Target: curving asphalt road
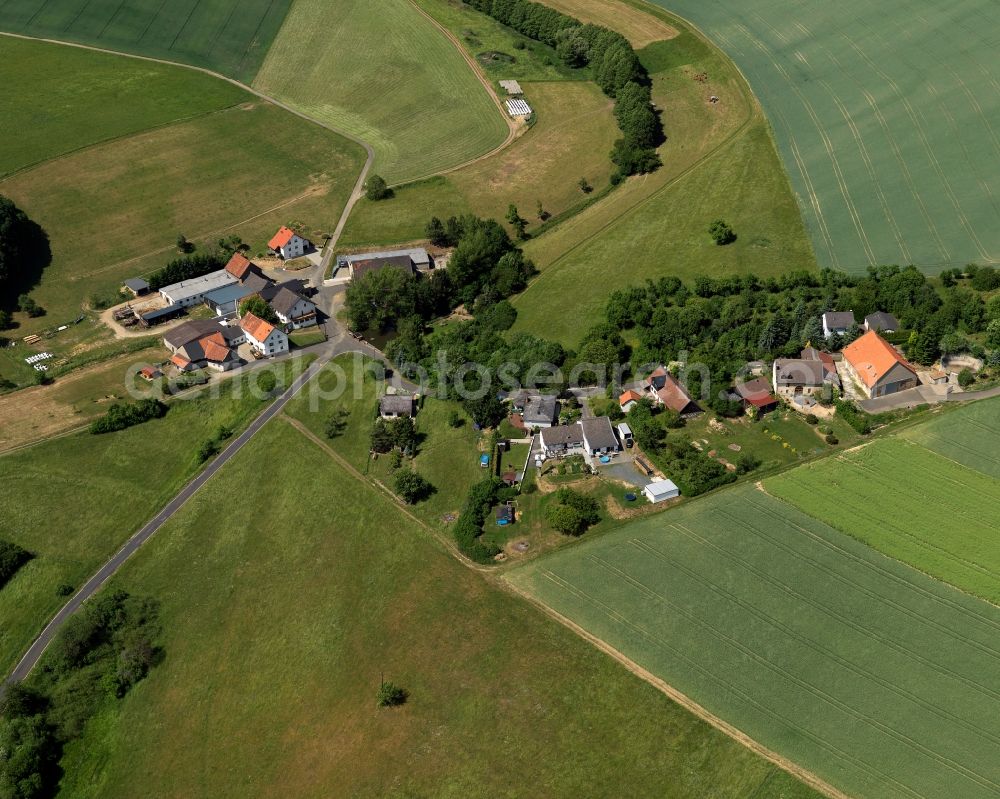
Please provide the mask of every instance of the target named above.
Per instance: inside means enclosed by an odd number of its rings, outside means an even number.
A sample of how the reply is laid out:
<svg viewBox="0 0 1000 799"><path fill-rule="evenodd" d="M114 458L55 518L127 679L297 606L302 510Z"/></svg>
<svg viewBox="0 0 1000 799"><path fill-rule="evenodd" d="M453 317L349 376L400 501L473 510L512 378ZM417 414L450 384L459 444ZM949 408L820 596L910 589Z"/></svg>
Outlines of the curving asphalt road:
<svg viewBox="0 0 1000 799"><path fill-rule="evenodd" d="M106 562L53 617L32 644L4 682L6 684L23 680L36 666L47 647L68 619L110 579L127 560L151 537L272 418L281 411L284 407L301 389L335 355L336 347L331 347L299 375L285 391L215 458L209 466L190 482L152 519L126 542L111 559Z"/></svg>

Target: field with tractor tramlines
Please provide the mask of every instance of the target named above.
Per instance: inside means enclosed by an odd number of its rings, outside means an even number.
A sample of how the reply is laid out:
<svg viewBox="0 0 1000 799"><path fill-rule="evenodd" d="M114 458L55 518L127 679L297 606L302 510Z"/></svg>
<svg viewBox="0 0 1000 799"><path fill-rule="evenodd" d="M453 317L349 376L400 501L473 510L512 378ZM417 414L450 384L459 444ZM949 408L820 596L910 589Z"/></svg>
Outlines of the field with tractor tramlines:
<svg viewBox="0 0 1000 799"><path fill-rule="evenodd" d="M710 496L540 559L507 575L513 585L578 625L760 743L858 799L987 799L1000 793L1000 692L993 677L1000 669L1000 610L883 556L790 505L747 486ZM877 502L871 512L884 516Z"/></svg>
<svg viewBox="0 0 1000 799"><path fill-rule="evenodd" d="M975 262L996 262L1000 257L1000 64L996 54L1000 9L994 0L943 3L938 0L849 0L839 3L792 3L775 0L653 0L692 21L734 59L748 79L771 122L821 264L861 273L869 264L916 264L930 273Z"/></svg>
<svg viewBox="0 0 1000 799"><path fill-rule="evenodd" d="M950 459L1000 480L1000 398L972 403L953 410L949 409L947 413L927 423L909 429L901 434L906 438L928 448Z"/></svg>
<svg viewBox="0 0 1000 799"><path fill-rule="evenodd" d="M246 82L252 80L274 37L281 26L291 0L144 0L7 0L0 4L0 30L36 37L67 41L189 64L219 72Z"/></svg>
<svg viewBox="0 0 1000 799"><path fill-rule="evenodd" d="M407 0L300 0L295 3L253 86L312 116L360 138L372 146L376 155L374 171L391 183L407 181L458 165L503 144L508 130L505 118L457 47Z"/></svg>
<svg viewBox="0 0 1000 799"><path fill-rule="evenodd" d="M954 585L1000 604L1000 546L998 540L997 510L1000 506L1000 481L966 467L902 438L887 439L793 470L766 481L767 490L813 516L893 557Z"/></svg>

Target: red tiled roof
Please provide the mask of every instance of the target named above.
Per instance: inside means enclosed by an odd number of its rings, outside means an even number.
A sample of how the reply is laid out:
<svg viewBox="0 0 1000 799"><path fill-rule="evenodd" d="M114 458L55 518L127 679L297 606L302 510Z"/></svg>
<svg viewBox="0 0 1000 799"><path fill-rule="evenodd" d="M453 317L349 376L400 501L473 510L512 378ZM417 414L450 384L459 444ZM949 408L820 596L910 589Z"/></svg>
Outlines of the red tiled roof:
<svg viewBox="0 0 1000 799"><path fill-rule="evenodd" d="M868 388L873 388L895 365L901 365L916 375L915 370L895 348L874 331L869 331L842 350L842 354Z"/></svg>
<svg viewBox="0 0 1000 799"><path fill-rule="evenodd" d="M242 254L237 252L231 258L225 267L226 271L231 274L239 280L242 281L247 274L253 270L254 264Z"/></svg>
<svg viewBox="0 0 1000 799"><path fill-rule="evenodd" d="M275 250L286 245L291 239L295 235L294 231L287 227L282 226L272 239L269 241L268 245L270 249Z"/></svg>
<svg viewBox="0 0 1000 799"><path fill-rule="evenodd" d="M765 407L777 403L778 399L771 393L770 384L765 380L761 378L736 385L736 392L747 402L755 407Z"/></svg>
<svg viewBox="0 0 1000 799"><path fill-rule="evenodd" d="M249 335L258 342L264 342L276 327L252 313L247 313L240 321L241 328Z"/></svg>
<svg viewBox="0 0 1000 799"><path fill-rule="evenodd" d="M172 363L179 367L183 369L190 365L190 361L179 353L175 353L170 359Z"/></svg>
<svg viewBox="0 0 1000 799"><path fill-rule="evenodd" d="M630 389L622 393L619 398L619 403L621 407L628 403L633 401L637 402L643 398L638 392Z"/></svg>
<svg viewBox="0 0 1000 799"><path fill-rule="evenodd" d="M668 372L663 375L665 379L663 388L656 391L656 395L665 406L681 413L693 402L679 382ZM657 371L652 374L658 377Z"/></svg>
<svg viewBox="0 0 1000 799"><path fill-rule="evenodd" d="M198 340L204 352L206 360L221 363L231 356L230 348L226 344L224 339L220 333L215 333Z"/></svg>

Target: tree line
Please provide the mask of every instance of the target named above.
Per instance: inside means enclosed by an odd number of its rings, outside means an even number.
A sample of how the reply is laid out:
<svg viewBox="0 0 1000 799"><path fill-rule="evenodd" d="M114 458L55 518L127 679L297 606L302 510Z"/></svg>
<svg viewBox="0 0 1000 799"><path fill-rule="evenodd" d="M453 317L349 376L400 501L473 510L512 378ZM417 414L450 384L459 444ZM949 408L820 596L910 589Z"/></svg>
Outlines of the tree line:
<svg viewBox="0 0 1000 799"><path fill-rule="evenodd" d="M145 422L157 418L162 418L167 412L168 406L160 400L153 398L146 398L133 403L115 403L110 406L105 414L91 422L88 430L93 434L101 434L119 431Z"/></svg>
<svg viewBox="0 0 1000 799"><path fill-rule="evenodd" d="M526 36L554 48L560 59L568 66L574 68L590 67L597 83L605 94L615 100L614 116L623 135L613 146L611 158L618 168L614 181L628 175L650 172L659 167L661 163L655 149L664 139L661 120L653 109L649 77L628 40L622 34L599 25L586 24L570 16L530 0L467 0L467 4Z"/></svg>

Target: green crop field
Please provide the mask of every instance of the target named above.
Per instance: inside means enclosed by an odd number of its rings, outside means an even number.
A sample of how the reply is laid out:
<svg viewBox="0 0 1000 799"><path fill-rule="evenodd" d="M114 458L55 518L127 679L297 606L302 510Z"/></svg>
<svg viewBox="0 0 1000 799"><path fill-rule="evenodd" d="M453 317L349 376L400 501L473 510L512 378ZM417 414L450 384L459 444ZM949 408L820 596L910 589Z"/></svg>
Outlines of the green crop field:
<svg viewBox="0 0 1000 799"><path fill-rule="evenodd" d="M916 264L929 272L973 262L996 262L1000 257L1000 63L996 56L997 5L993 0L970 0L957 4L928 0L890 0L878 3L855 0L834 4L791 4L777 0L654 0L693 21L737 62L761 101L774 129L821 264L857 272L874 263Z"/></svg>
<svg viewBox="0 0 1000 799"><path fill-rule="evenodd" d="M30 131L30 136L3 135L0 139L0 176L39 162L100 142L244 102L248 96L235 86L193 71L73 48L0 36L0 85L5 86L4 129L10 131Z"/></svg>
<svg viewBox="0 0 1000 799"><path fill-rule="evenodd" d="M333 229L365 158L361 147L268 103L249 103L97 145L45 163L0 181L0 188L49 233L53 259L32 295L48 312L47 318L20 320L25 333L73 318L94 291L115 290L126 277L147 274L177 256L175 241L179 232L202 246L214 246L220 236L237 233L258 253L277 227L292 220L302 220L310 234ZM239 147L232 147L234 131L239 130Z"/></svg>
<svg viewBox="0 0 1000 799"><path fill-rule="evenodd" d="M698 500L548 556L508 573L507 579L757 741L857 799L986 799L1000 792L1000 697L995 678L1000 671L1000 610L879 554L783 502L746 485Z"/></svg>
<svg viewBox="0 0 1000 799"><path fill-rule="evenodd" d="M0 5L0 30L36 37L62 40L189 64L219 72L246 82L252 80L281 25L291 0L95 0L7 0Z"/></svg>
<svg viewBox="0 0 1000 799"><path fill-rule="evenodd" d="M503 151L449 174L400 188L392 199L373 202L362 200L353 212L340 243L348 246L409 241L423 238L425 225L432 215L442 218L471 211L481 216L503 219L511 202L530 223L529 231L541 223L536 213L539 201L549 215L564 214L587 201L577 182L584 175L595 185L605 185L613 168L608 155L618 134L610 102L593 82L565 82L521 83L538 121Z"/></svg>
<svg viewBox="0 0 1000 799"><path fill-rule="evenodd" d="M950 459L995 478L1000 479L1000 398L971 403L953 410L949 408L945 414L926 423L910 428L902 433L904 437L931 449Z"/></svg>
<svg viewBox="0 0 1000 799"><path fill-rule="evenodd" d="M815 269L811 244L768 127L745 83L731 62L678 21L651 7L643 6L680 29L675 39L650 45L645 56L653 72L653 99L662 110L667 142L659 149L664 166L652 175L633 177L606 197L526 245L526 251L543 271L514 302L519 314L515 329L535 333L574 347L585 327L578 320L601 318L609 289L672 274L688 280L699 274L717 275L752 272L764 277L794 268ZM707 232L712 220L726 218L738 235L737 241L725 247L716 246ZM560 313L552 313L552 296L559 296ZM694 79L702 72L710 77L706 84ZM717 105L707 101L711 93L721 98Z"/></svg>
<svg viewBox="0 0 1000 799"><path fill-rule="evenodd" d="M374 170L392 184L415 179L468 161L502 144L508 129L503 116L455 45L407 0L297 0L254 82L255 88L279 98L303 112L354 135L371 145L376 153Z"/></svg>
<svg viewBox="0 0 1000 799"><path fill-rule="evenodd" d="M160 600L165 660L119 704L95 719L64 757L63 795L76 799L134 797L138 778L145 796L281 797L490 797L529 793L558 797L630 795L696 799L806 799L817 794L691 715L568 631L455 561L407 519L393 502L357 479L286 422L276 418L122 569L112 585ZM374 700L381 675L410 690L404 706L380 711ZM273 489L257 490L263 469Z"/></svg>
<svg viewBox="0 0 1000 799"><path fill-rule="evenodd" d="M883 440L766 480L767 490L815 517L889 555L985 599L1000 604L1000 547L998 543L997 510L1000 505L1000 482L901 438Z"/></svg>
<svg viewBox="0 0 1000 799"><path fill-rule="evenodd" d="M200 469L196 450L223 424L238 430L266 406L246 389L245 381L234 380L226 385L217 399L206 396L174 400L166 417L118 432L96 436L85 431L0 456L0 539L11 540L35 555L0 591L0 673L7 673L55 611L68 600L55 592L60 583L78 587ZM290 367L285 367L285 381L290 380Z"/></svg>

